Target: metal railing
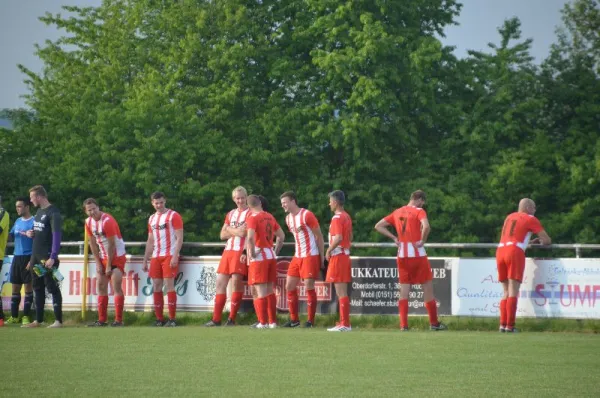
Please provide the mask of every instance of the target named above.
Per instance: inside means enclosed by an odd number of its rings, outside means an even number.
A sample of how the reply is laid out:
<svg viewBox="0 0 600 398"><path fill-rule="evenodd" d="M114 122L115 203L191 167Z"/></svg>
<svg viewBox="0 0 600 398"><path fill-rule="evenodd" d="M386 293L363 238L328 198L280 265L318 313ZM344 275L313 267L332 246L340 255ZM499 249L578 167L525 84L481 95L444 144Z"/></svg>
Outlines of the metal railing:
<svg viewBox="0 0 600 398"><path fill-rule="evenodd" d="M435 249L494 249L499 245L496 243L426 243L424 247ZM600 244L554 244L545 246L536 244L528 246L531 249L545 249L550 250L555 249L570 250L574 250L577 258L580 258L582 250L600 250ZM225 242L184 242L183 247L200 248L217 248L225 246ZM360 248L394 248L395 244L390 242L386 243L354 242L351 247ZM83 255L84 245L84 241L75 241L73 242L62 242L61 246L70 247L79 247L79 253ZM144 247L147 242L126 242L125 247ZM285 242L284 246L293 246L295 242Z"/></svg>

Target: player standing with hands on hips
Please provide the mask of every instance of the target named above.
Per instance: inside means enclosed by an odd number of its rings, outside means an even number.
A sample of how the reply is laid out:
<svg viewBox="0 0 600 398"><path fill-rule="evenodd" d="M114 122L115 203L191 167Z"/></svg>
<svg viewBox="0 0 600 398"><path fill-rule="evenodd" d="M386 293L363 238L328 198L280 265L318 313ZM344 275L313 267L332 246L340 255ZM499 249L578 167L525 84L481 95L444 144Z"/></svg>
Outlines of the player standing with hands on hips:
<svg viewBox="0 0 600 398"><path fill-rule="evenodd" d="M398 247L397 262L400 285L399 313L400 317L400 328L403 332L408 330L408 301L411 285L420 284L423 289L425 305L429 318L431 330L447 330L446 326L439 322L437 314L437 303L434 297L432 280L433 275L424 246L431 229L428 220L427 215L423 207L426 201L426 193L420 190L412 193L408 204L396 210L375 225L375 230L393 240ZM392 225L396 231L396 236L387 229Z"/></svg>
<svg viewBox="0 0 600 398"><path fill-rule="evenodd" d="M350 248L353 235L352 221L348 213L344 210L345 198L344 192L340 190L336 190L329 194L329 204L331 211L335 213L331 221L329 232L329 246L326 252L325 256L329 263L326 277L326 281L334 284L338 298L339 306L340 320L334 327L326 329L331 332L347 332L351 331L350 318L350 301L348 295L348 285L351 281L351 271Z"/></svg>

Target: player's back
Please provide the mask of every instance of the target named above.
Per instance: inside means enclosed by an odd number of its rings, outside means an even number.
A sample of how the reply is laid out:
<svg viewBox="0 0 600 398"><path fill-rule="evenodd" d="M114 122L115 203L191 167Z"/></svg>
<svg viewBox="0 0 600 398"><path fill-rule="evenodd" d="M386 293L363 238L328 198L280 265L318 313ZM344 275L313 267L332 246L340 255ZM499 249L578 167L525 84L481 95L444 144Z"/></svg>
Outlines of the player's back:
<svg viewBox="0 0 600 398"><path fill-rule="evenodd" d="M279 228L279 226L273 215L265 211L252 215L253 220L249 225L249 227L255 227L255 246L259 248L273 248L274 234Z"/></svg>
<svg viewBox="0 0 600 398"><path fill-rule="evenodd" d="M393 224L397 232L398 241L407 243L412 242L418 242L421 238L421 220L427 218L425 210L418 207L407 205L395 210L392 214L392 220L391 224Z"/></svg>
<svg viewBox="0 0 600 398"><path fill-rule="evenodd" d="M513 245L525 250L533 233L538 233L543 229L538 219L533 216L523 212L514 212L507 216L504 222L500 240L499 248Z"/></svg>

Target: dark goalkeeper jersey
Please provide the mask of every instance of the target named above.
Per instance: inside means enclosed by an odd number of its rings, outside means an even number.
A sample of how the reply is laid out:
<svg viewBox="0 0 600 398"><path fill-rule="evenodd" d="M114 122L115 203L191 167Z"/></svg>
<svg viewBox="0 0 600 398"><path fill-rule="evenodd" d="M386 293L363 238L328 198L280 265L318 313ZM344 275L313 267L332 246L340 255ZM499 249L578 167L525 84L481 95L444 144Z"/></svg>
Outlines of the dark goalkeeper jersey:
<svg viewBox="0 0 600 398"><path fill-rule="evenodd" d="M35 233L33 241L32 256L41 259L48 259L52 251L53 241L53 233L62 233L62 218L58 209L53 205L51 205L44 209L39 209L36 214L34 220L34 229Z"/></svg>

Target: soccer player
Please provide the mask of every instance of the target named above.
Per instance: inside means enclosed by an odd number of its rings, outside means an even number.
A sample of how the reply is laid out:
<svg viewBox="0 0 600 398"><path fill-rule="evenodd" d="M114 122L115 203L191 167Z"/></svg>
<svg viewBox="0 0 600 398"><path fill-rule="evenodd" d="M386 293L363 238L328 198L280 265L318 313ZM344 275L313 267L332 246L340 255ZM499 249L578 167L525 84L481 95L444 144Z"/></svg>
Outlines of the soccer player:
<svg viewBox="0 0 600 398"><path fill-rule="evenodd" d="M175 318L177 296L174 285L174 278L178 275L180 253L183 242L183 222L181 217L176 211L166 208L166 198L163 192L154 192L151 196L152 205L156 211L149 219L148 226L148 236L143 263L143 272L148 272L153 284L154 307L156 318L155 326L162 326L173 327L177 326ZM166 285L168 300L169 319L166 323L163 315L164 301L163 286ZM150 259L150 268L147 267Z"/></svg>
<svg viewBox="0 0 600 398"><path fill-rule="evenodd" d="M97 283L98 291L98 320L87 326L96 327L107 326L108 288L109 280L112 285L114 294L115 320L110 326L117 327L123 326L122 318L124 303L124 298L122 288L122 277L125 272L126 254L125 245L117 222L112 215L101 211L96 200L88 197L83 203L83 208L88 217L85 221L85 228L89 237L89 244L96 262Z"/></svg>
<svg viewBox="0 0 600 398"><path fill-rule="evenodd" d="M500 241L496 253L498 280L502 283L504 294L500 304L500 324L499 331L511 333L519 331L514 328L518 301L518 294L523 277L525 265L525 252L532 234L537 234L537 238L530 243L540 243L544 245L551 245L551 239L542 226L540 222L534 215L537 207L532 199L524 198L519 201L518 211L507 216L504 222Z"/></svg>
<svg viewBox="0 0 600 398"><path fill-rule="evenodd" d="M9 231L10 218L8 213L2 206L2 199L0 195L0 270L2 266L8 239ZM0 326L4 326L4 315L2 307L2 301L0 297Z"/></svg>
<svg viewBox="0 0 600 398"><path fill-rule="evenodd" d="M238 186L232 192L232 198L237 207L226 215L224 223L220 233L220 238L227 241L226 245L221 258L217 272L215 305L212 319L204 325L209 327L221 325L222 312L226 301L227 286L230 279L233 281L233 291L231 299L231 310L225 326L234 326L237 313L241 305L244 287L243 284L243 278L247 273L248 266L245 261L242 261L242 254L245 248L246 230L246 218L249 213L247 202L247 192L244 187Z"/></svg>
<svg viewBox="0 0 600 398"><path fill-rule="evenodd" d="M307 290L308 319L304 327L313 327L317 303L317 297L315 289L315 280L324 266L324 246L323 237L318 220L312 212L298 206L295 192L287 191L280 196L281 206L287 214L285 221L295 240L295 253L289 266L286 281L287 298L290 315L290 319L283 327L298 327L300 323L298 313L298 294L297 287L302 277Z"/></svg>
<svg viewBox="0 0 600 398"><path fill-rule="evenodd" d="M60 288L52 272L60 266L58 257L62 238L62 219L59 209L49 202L47 193L44 187L39 184L29 189L31 203L39 208L34 218L34 231L27 231L27 236L33 238L32 253L27 268L32 270L37 264L47 268L47 272L40 276L33 272L32 281L36 311L36 320L21 327L38 327L43 323L44 317L45 293L46 288L52 296L53 306L56 321L47 328L62 328L62 296Z"/></svg>
<svg viewBox="0 0 600 398"><path fill-rule="evenodd" d="M9 233L11 239L14 240L14 256L12 262L10 277L10 282L12 283L11 316L6 323L19 324L18 316L21 299L21 289L24 284L25 288L25 297L22 324L25 325L31 322L29 317L33 301L32 279L31 270L27 268L31 256L33 239L27 236L27 231L32 231L34 227L34 219L31 214L31 203L29 197L21 197L16 199L16 211L19 217L15 222Z"/></svg>
<svg viewBox="0 0 600 398"><path fill-rule="evenodd" d="M329 194L329 205L331 210L334 214L331 221L329 232L329 246L326 252L325 257L329 262L326 278L327 282L334 283L339 305L340 320L335 327L326 329L331 332L347 332L351 331L350 318L350 303L348 295L348 285L351 280L351 271L350 248L353 235L352 220L348 213L344 210L345 198L344 192L340 190L335 190Z"/></svg>
<svg viewBox="0 0 600 398"><path fill-rule="evenodd" d="M256 297L254 301L255 310L258 318L258 324L253 327L261 329L277 327L276 308L276 299L273 287L277 273L277 262L276 257L283 245L284 233L275 219L270 213L263 211L259 197L255 195L249 195L247 201L250 211L246 220L247 228L246 250L249 261L248 283L256 289ZM273 250L273 240L276 236L276 244Z"/></svg>
<svg viewBox="0 0 600 398"><path fill-rule="evenodd" d="M398 247L397 264L399 273L400 289L399 311L400 319L400 328L403 332L408 330L408 301L411 285L422 284L424 299L429 318L431 330L445 330L446 326L439 322L437 314L437 304L434 297L432 280L433 276L424 246L431 229L428 220L426 212L422 207L426 202L426 193L418 190L411 194L408 204L396 210L386 217L380 220L375 226L375 230L393 240ZM396 231L396 236L387 229L392 225Z"/></svg>

